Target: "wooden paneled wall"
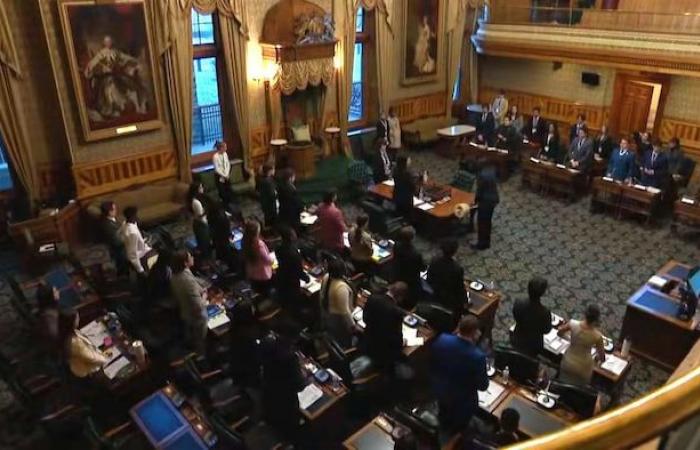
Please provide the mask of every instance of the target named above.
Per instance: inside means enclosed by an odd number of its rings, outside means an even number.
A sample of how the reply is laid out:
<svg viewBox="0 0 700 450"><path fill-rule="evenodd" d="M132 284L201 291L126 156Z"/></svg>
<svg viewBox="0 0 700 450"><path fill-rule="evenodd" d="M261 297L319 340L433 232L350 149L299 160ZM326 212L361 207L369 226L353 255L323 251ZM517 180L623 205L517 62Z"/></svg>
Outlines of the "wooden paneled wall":
<svg viewBox="0 0 700 450"><path fill-rule="evenodd" d="M70 164L67 162L59 162L55 163L46 163L37 165L37 174L39 181L39 200L44 201L52 200L59 196L64 196L72 194L74 190L73 180L71 175Z"/></svg>
<svg viewBox="0 0 700 450"><path fill-rule="evenodd" d="M681 145L691 157L700 162L700 122L690 122L670 117L663 117L661 123L659 133L659 137L665 142L673 137L677 137L681 140Z"/></svg>
<svg viewBox="0 0 700 450"><path fill-rule="evenodd" d="M560 125L560 131L565 131L568 136L568 126L574 123L578 114L585 114L590 130L597 131L607 122L609 115L609 107L579 104L568 100L511 90L506 90L506 95L509 100L510 106L514 104L518 106L520 113L529 116L533 108L538 107L541 109L541 115L547 119L555 121ZM479 99L482 103L490 103L497 96L500 89L489 87L483 87L480 92ZM562 125L566 125L565 129L561 128Z"/></svg>
<svg viewBox="0 0 700 450"><path fill-rule="evenodd" d="M78 198L83 199L124 189L134 185L147 183L168 178L176 178L178 171L178 159L175 149L170 146L156 148L147 152L113 160L93 162L74 166L73 173Z"/></svg>
<svg viewBox="0 0 700 450"><path fill-rule="evenodd" d="M445 115L446 111L446 92L440 92L424 96L402 99L394 102L390 105L395 108L398 116L402 124L406 124L424 118Z"/></svg>

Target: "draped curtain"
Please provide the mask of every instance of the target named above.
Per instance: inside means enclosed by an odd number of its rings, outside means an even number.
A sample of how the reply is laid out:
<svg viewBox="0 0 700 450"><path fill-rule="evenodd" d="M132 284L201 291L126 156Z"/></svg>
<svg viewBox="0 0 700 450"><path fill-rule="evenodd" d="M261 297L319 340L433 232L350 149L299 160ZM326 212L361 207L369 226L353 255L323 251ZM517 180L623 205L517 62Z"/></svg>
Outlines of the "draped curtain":
<svg viewBox="0 0 700 450"><path fill-rule="evenodd" d="M33 209L34 203L38 194L38 184L33 157L28 144L28 137L23 109L18 94L22 89L20 81L21 77L16 49L6 11L5 2L0 2L0 130L8 156Z"/></svg>
<svg viewBox="0 0 700 450"><path fill-rule="evenodd" d="M349 104L352 93L352 76L354 60L354 49L356 33L356 20L358 8L362 8L368 11L377 9L377 15L382 15L383 19L377 24L384 27L383 32L392 34L390 10L386 6L392 4L392 0L334 0L334 18L339 35L337 37L339 41L337 51L343 62L338 72L338 104L339 126L341 130L341 139L343 150L347 157L351 155L350 144L347 136L348 130L348 118ZM377 80L379 87L380 105L388 103L388 86L392 74L381 70L382 65L377 63ZM387 56L386 47L382 47L382 42L388 42L385 38L381 40L377 39L377 52L378 62L381 61L380 56Z"/></svg>
<svg viewBox="0 0 700 450"><path fill-rule="evenodd" d="M178 152L180 180L190 181L191 177L190 163L191 159L192 115L192 64L193 52L192 43L191 12L193 8L204 14L218 12L226 70L227 84L240 137L244 159L248 160L249 141L247 75L246 66L246 42L248 38L246 0L160 0L153 3L157 5L156 16L156 32L159 54L162 55L168 92L173 131Z"/></svg>
<svg viewBox="0 0 700 450"><path fill-rule="evenodd" d="M471 37L477 29L480 9L485 5L489 6L489 0L458 0L458 16L452 28L448 30L450 42L448 82L452 82L448 86L448 110L451 110L451 94L457 74L461 74L460 81L460 100L476 103L478 99L478 56L474 46L471 41Z"/></svg>

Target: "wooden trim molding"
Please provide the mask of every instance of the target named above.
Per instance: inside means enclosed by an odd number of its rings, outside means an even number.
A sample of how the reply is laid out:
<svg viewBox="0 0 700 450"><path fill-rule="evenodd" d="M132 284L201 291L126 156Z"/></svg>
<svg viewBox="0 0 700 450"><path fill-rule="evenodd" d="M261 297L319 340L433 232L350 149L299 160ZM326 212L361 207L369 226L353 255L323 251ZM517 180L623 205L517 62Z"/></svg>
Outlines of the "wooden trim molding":
<svg viewBox="0 0 700 450"><path fill-rule="evenodd" d="M391 106L394 107L402 125L421 119L429 117L446 115L446 93L443 91L436 93L430 94L423 96L409 98L397 100L391 103Z"/></svg>
<svg viewBox="0 0 700 450"><path fill-rule="evenodd" d="M171 146L163 146L146 152L117 159L105 161L100 161L83 164L75 165L72 170L76 186L77 196L80 200L124 189L136 185L176 177L178 172L178 159L175 149Z"/></svg>
<svg viewBox="0 0 700 450"><path fill-rule="evenodd" d="M674 137L678 137L681 142L681 146L685 149L687 154L700 162L700 122L691 122L671 117L662 117L661 124L659 131L659 137L665 142Z"/></svg>
<svg viewBox="0 0 700 450"><path fill-rule="evenodd" d="M697 77L700 72L700 48L696 45L697 37L689 35L672 35L660 33L641 33L620 31L533 25L505 25L481 23L477 33L471 37L478 53L491 55L551 61L573 62L584 64L602 65L633 70L642 70Z"/></svg>

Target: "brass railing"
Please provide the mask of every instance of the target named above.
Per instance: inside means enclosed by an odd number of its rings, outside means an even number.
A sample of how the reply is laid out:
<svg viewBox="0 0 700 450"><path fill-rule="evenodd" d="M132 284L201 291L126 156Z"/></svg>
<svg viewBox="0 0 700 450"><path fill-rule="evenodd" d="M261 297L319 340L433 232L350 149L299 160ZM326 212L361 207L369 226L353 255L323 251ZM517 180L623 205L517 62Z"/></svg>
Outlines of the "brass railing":
<svg viewBox="0 0 700 450"><path fill-rule="evenodd" d="M700 13L681 12L667 13L658 12L614 10L585 8L558 7L526 6L509 5L507 1L495 2L484 11L484 18L488 23L517 25L534 24L545 26L570 27L627 31L638 31L680 34L695 34L700 32Z"/></svg>

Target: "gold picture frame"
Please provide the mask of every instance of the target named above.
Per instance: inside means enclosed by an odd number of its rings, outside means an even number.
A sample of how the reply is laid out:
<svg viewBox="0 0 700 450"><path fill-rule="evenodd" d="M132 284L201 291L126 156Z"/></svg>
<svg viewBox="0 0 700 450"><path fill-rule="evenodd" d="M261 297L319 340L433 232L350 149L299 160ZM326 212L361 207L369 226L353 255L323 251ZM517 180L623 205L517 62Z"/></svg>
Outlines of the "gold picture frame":
<svg viewBox="0 0 700 450"><path fill-rule="evenodd" d="M150 4L147 0L121 0L113 2L90 0L59 0L58 4L69 67L71 73L84 140L90 142L163 128L162 108L158 65L152 37Z"/></svg>
<svg viewBox="0 0 700 450"><path fill-rule="evenodd" d="M401 49L402 53L401 66L401 84L406 85L412 85L437 81L443 61L441 56L443 52L443 40L442 31L444 27L443 22L442 0L405 0L405 6L402 10L402 26Z"/></svg>

